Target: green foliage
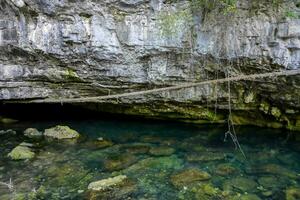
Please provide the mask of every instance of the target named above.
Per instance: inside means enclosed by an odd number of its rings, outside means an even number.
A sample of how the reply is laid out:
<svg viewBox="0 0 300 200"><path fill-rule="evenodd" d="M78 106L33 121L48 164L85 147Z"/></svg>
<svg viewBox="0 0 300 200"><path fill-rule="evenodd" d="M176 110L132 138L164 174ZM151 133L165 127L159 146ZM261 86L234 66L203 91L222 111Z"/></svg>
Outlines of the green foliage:
<svg viewBox="0 0 300 200"><path fill-rule="evenodd" d="M189 6L182 8L178 8L177 11L169 12L164 12L159 16L160 22L160 27L163 35L168 36L173 35L181 29L187 28L192 26L193 14L198 13L202 13L203 20L207 15L213 11L217 11L216 13L226 15L234 13L238 11L237 7L238 3L238 0L189 0ZM249 0L250 6L250 13L257 13L262 10L277 9L286 1L282 0ZM296 13L288 10L285 14L285 17L292 18L300 18ZM179 0L168 0L167 3L174 3L179 2ZM284 12L279 13L282 15Z"/></svg>
<svg viewBox="0 0 300 200"><path fill-rule="evenodd" d="M284 0L251 0L250 3L251 3L250 5L250 9L252 10L256 10L256 11L263 7L274 8L279 8L279 7L283 2L284 4Z"/></svg>
<svg viewBox="0 0 300 200"><path fill-rule="evenodd" d="M180 10L175 12L169 13L171 12L164 12L160 14L159 19L159 25L163 35L166 36L174 35L175 33L181 29L186 27L190 27L190 26L192 22L192 15L189 9L183 9L185 10Z"/></svg>
<svg viewBox="0 0 300 200"><path fill-rule="evenodd" d="M300 18L300 17L296 12L290 11L286 11L285 13L285 17L292 19L296 19Z"/></svg>
<svg viewBox="0 0 300 200"><path fill-rule="evenodd" d="M213 10L218 9L224 13L226 14L227 13L235 11L237 7L237 0L191 0L190 6L191 4L191 10L195 11L199 11L200 9L205 13L211 12Z"/></svg>

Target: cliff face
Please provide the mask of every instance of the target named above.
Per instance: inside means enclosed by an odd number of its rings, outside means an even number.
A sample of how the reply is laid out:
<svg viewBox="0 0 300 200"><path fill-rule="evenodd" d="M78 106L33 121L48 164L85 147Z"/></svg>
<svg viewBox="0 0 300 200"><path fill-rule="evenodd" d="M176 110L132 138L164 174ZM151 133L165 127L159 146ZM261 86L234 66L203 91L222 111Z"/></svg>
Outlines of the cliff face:
<svg viewBox="0 0 300 200"><path fill-rule="evenodd" d="M183 83L225 77L226 72L232 76L300 68L300 19L290 19L279 16L278 12L291 7L298 13L297 1L289 3L277 9L263 9L254 14L249 11L249 1L239 1L238 12L226 17L214 11L204 17L201 13L194 13L192 27L183 19L177 21L172 35L162 34L161 23L162 11L174 12L179 8L185 7L189 2L170 3L172 1L154 0L87 0L83 1L69 0L0 0L0 100L5 101L17 100L21 103L34 99L53 99L87 97L134 91ZM158 118L175 118L179 120L197 122L225 121L228 107L228 85L208 85L205 86L122 99L94 104L80 104L86 107L103 111L148 116ZM300 76L293 76L231 83L231 94L234 121L238 124L254 124L275 127L285 127L295 130L300 130Z"/></svg>

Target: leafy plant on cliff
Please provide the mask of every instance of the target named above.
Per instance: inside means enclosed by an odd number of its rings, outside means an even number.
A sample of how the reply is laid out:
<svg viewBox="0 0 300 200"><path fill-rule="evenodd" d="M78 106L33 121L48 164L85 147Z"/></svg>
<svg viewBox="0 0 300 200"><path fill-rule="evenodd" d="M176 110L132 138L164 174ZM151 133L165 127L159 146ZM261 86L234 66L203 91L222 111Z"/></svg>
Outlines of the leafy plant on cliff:
<svg viewBox="0 0 300 200"><path fill-rule="evenodd" d="M160 28L162 32L162 34L166 36L173 35L180 29L182 29L186 27L190 27L190 26L192 22L192 17L191 13L188 9L185 9L174 12L162 12L159 17L160 21Z"/></svg>
<svg viewBox="0 0 300 200"><path fill-rule="evenodd" d="M178 31L178 29L183 28L182 24L184 24L190 27L192 26L193 16L195 14L202 14L202 20L206 18L208 14L214 11L217 11L218 15L227 15L232 14L238 11L239 0L189 0L188 6L177 6L177 9L170 11L164 11L159 15L160 27L162 31L163 35L167 36L172 35ZM284 0L249 0L249 11L253 13L257 13L261 10L278 9L284 2ZM286 16L290 18L294 18L295 14L291 12L286 12ZM168 0L167 3L176 3L180 2L180 0Z"/></svg>

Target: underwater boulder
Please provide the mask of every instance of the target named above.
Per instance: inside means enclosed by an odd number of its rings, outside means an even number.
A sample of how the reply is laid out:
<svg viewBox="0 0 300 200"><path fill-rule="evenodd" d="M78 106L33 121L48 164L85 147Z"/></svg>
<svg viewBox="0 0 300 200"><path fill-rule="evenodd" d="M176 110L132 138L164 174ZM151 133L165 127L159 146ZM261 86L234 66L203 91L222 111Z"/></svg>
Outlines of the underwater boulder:
<svg viewBox="0 0 300 200"><path fill-rule="evenodd" d="M214 152L200 152L202 153L188 154L186 157L187 160L191 162L196 162L201 161L205 162L214 161L224 160L225 159L225 155L224 153Z"/></svg>
<svg viewBox="0 0 300 200"><path fill-rule="evenodd" d="M89 191L87 195L87 199L91 200L104 199L102 200L114 199L116 200L129 198L130 195L137 190L136 184L131 180L126 177L128 176L123 175L119 175L114 177L100 180L98 181L93 182L88 185L88 189Z"/></svg>
<svg viewBox="0 0 300 200"><path fill-rule="evenodd" d="M175 149L170 147L165 146L161 146L159 147L152 147L149 152L151 155L158 156L167 156L172 155L175 151Z"/></svg>
<svg viewBox="0 0 300 200"><path fill-rule="evenodd" d="M242 177L235 177L237 178L230 179L224 182L223 187L224 190L226 191L230 191L237 190L238 192L242 191L243 192L252 192L256 190L258 185L254 180L248 178Z"/></svg>
<svg viewBox="0 0 300 200"><path fill-rule="evenodd" d="M173 185L178 188L178 187L182 187L195 182L200 181L206 181L210 179L211 177L212 176L208 173L199 169L195 168L190 168L178 173L172 175L170 180Z"/></svg>
<svg viewBox="0 0 300 200"><path fill-rule="evenodd" d="M287 184L288 179L286 180L285 181L284 177L282 177L278 178L277 176L268 175L270 176L263 176L258 179L258 183L265 189L274 190L280 189L281 187L285 187Z"/></svg>
<svg viewBox="0 0 300 200"><path fill-rule="evenodd" d="M230 198L230 200L261 200L261 198L254 194L238 194Z"/></svg>
<svg viewBox="0 0 300 200"><path fill-rule="evenodd" d="M300 198L300 188L292 187L290 189L289 187L286 191L286 200L299 200Z"/></svg>
<svg viewBox="0 0 300 200"><path fill-rule="evenodd" d="M120 149L121 150L131 154L147 154L149 151L151 144L147 143L134 143L130 144L126 144L121 146Z"/></svg>
<svg viewBox="0 0 300 200"><path fill-rule="evenodd" d="M114 144L112 141L104 139L105 138L99 137L94 143L94 144L96 147L96 148L100 149L108 147L115 145Z"/></svg>
<svg viewBox="0 0 300 200"><path fill-rule="evenodd" d="M267 174L283 176L293 179L300 179L300 175L295 172L284 167L280 165L276 164L264 164L266 165L255 166L250 168L246 168L246 173L249 174Z"/></svg>
<svg viewBox="0 0 300 200"><path fill-rule="evenodd" d="M89 190L102 191L112 186L115 186L124 182L127 178L127 176L125 175L121 175L111 178L103 179L99 181L93 182L88 185L88 188Z"/></svg>
<svg viewBox="0 0 300 200"><path fill-rule="evenodd" d="M119 154L112 154L108 159L104 161L104 168L108 171L115 171L120 170L126 168L130 166L138 161L138 158L135 156L131 154L123 154L117 155Z"/></svg>
<svg viewBox="0 0 300 200"><path fill-rule="evenodd" d="M12 130L13 129L9 129L7 130L0 130L0 135L6 135L7 134L16 135L16 131Z"/></svg>
<svg viewBox="0 0 300 200"><path fill-rule="evenodd" d="M0 115L0 125L1 123L4 124L11 124L16 123L19 121L11 118L1 117Z"/></svg>
<svg viewBox="0 0 300 200"><path fill-rule="evenodd" d="M173 156L163 157L152 157L143 159L124 170L125 173L128 173L136 175L137 174L142 174L146 172L147 170L149 171L153 171L157 172L159 171L168 172L168 171L181 169L183 166L183 160L179 158L175 155L171 155Z"/></svg>
<svg viewBox="0 0 300 200"><path fill-rule="evenodd" d="M13 160L23 160L30 159L34 158L35 154L30 148L29 145L24 145L22 142L21 144L14 148L8 155L8 157L9 157Z"/></svg>
<svg viewBox="0 0 300 200"><path fill-rule="evenodd" d="M216 168L215 172L217 175L224 176L230 175L236 173L238 170L230 164L224 163L223 164L219 164Z"/></svg>
<svg viewBox="0 0 300 200"><path fill-rule="evenodd" d="M67 126L65 126L57 125L57 126L47 129L45 129L44 134L45 136L57 139L76 139L80 137L80 134L76 131Z"/></svg>
<svg viewBox="0 0 300 200"><path fill-rule="evenodd" d="M200 183L198 184L192 185L188 187L185 187L181 190L180 191L178 195L179 198L177 199L190 199L209 200L224 199L229 200L221 190L210 183Z"/></svg>
<svg viewBox="0 0 300 200"><path fill-rule="evenodd" d="M42 137L43 134L35 128L28 128L23 132L25 136L31 138L35 138Z"/></svg>

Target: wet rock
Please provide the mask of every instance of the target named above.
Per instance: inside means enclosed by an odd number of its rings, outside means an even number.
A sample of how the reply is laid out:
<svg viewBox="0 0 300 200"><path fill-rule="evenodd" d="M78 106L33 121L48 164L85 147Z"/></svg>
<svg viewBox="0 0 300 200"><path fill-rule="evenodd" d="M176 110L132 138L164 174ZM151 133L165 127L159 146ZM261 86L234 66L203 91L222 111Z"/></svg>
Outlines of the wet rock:
<svg viewBox="0 0 300 200"><path fill-rule="evenodd" d="M261 200L261 198L254 194L246 194L241 196L241 200Z"/></svg>
<svg viewBox="0 0 300 200"><path fill-rule="evenodd" d="M136 174L144 173L142 172L146 171L160 171L177 170L182 168L183 164L183 160L174 155L166 157L164 157L148 158L141 160L135 164L124 170L124 172Z"/></svg>
<svg viewBox="0 0 300 200"><path fill-rule="evenodd" d="M13 129L9 129L7 130L0 130L0 135L11 134L12 135L16 135L16 131L12 130Z"/></svg>
<svg viewBox="0 0 300 200"><path fill-rule="evenodd" d="M262 151L251 153L251 155L250 155L252 159L250 160L257 164L260 163L264 164L265 163L271 160L272 159L276 160L276 155L279 153L275 150L265 151L260 150Z"/></svg>
<svg viewBox="0 0 300 200"><path fill-rule="evenodd" d="M191 162L204 161L202 162L214 161L223 160L225 159L225 155L221 153L209 152L202 152L204 153L192 154L187 155L186 159Z"/></svg>
<svg viewBox="0 0 300 200"><path fill-rule="evenodd" d="M35 154L28 146L24 145L20 145L22 144L19 145L12 150L8 155L8 157L9 157L13 160L23 160L30 159L34 158Z"/></svg>
<svg viewBox="0 0 300 200"><path fill-rule="evenodd" d="M170 176L173 171L177 171L183 167L183 160L174 155L166 157L152 157L141 160L135 164L121 171L122 174L126 174L136 179L138 187L142 189L145 193L147 199L156 199L160 198L163 199L167 199L175 195L169 184L168 185L166 181Z"/></svg>
<svg viewBox="0 0 300 200"><path fill-rule="evenodd" d="M148 153L151 145L146 143L132 143L134 144L129 144L121 146L121 150L131 154L144 154Z"/></svg>
<svg viewBox="0 0 300 200"><path fill-rule="evenodd" d="M89 190L102 191L112 186L114 186L123 183L127 178L128 177L124 175L120 175L112 178L104 179L99 181L93 182L88 185L88 188Z"/></svg>
<svg viewBox="0 0 300 200"><path fill-rule="evenodd" d="M225 176L233 174L237 172L237 169L231 165L229 164L219 164L216 169L215 173L218 175L223 176Z"/></svg>
<svg viewBox="0 0 300 200"><path fill-rule="evenodd" d="M19 121L14 119L2 117L0 115L0 125L1 123L4 124L11 124L16 123Z"/></svg>
<svg viewBox="0 0 300 200"><path fill-rule="evenodd" d="M101 137L102 138L97 138L97 139L94 143L95 146L100 149L103 148L109 147L114 145L114 143L112 141L106 140Z"/></svg>
<svg viewBox="0 0 300 200"><path fill-rule="evenodd" d="M258 185L257 184L254 180L242 177L238 177L236 178L230 179L224 182L223 187L223 189L227 191L231 191L236 190L242 192L252 192L256 189Z"/></svg>
<svg viewBox="0 0 300 200"><path fill-rule="evenodd" d="M80 137L80 134L76 131L72 129L67 126L62 126L58 125L58 126L52 128L46 129L45 130L44 134L45 136L57 139L75 139Z"/></svg>
<svg viewBox="0 0 300 200"><path fill-rule="evenodd" d="M261 198L254 194L239 194L234 196L230 198L228 199L230 200L261 200Z"/></svg>
<svg viewBox="0 0 300 200"><path fill-rule="evenodd" d="M43 175L46 178L44 182L43 180L43 185L47 188L51 188L55 191L58 192L62 189L60 188L63 187L65 191L74 191L74 185L76 185L76 190L82 190L86 189L87 185L92 181L96 174L92 172L88 169L87 170L85 166L82 162L75 160L74 160L70 162L58 161L52 160L52 162L47 162L48 166L44 166ZM43 163L40 164L43 165ZM55 188L52 187L55 186Z"/></svg>
<svg viewBox="0 0 300 200"><path fill-rule="evenodd" d="M31 143L26 142L22 142L22 144L21 142L19 146L32 147L36 146L35 145Z"/></svg>
<svg viewBox="0 0 300 200"><path fill-rule="evenodd" d="M271 190L265 190L267 191L262 191L261 194L265 197L270 197L275 193Z"/></svg>
<svg viewBox="0 0 300 200"><path fill-rule="evenodd" d="M265 177L261 177L258 179L258 183L265 189L274 189L282 187L283 185L287 185L284 182L284 180L280 179L275 176L263 176Z"/></svg>
<svg viewBox="0 0 300 200"><path fill-rule="evenodd" d="M105 199L103 200L116 199L125 199L131 195L137 188L135 184L132 180L128 179L127 176L123 175L119 175L114 177L90 183L88 187L89 190L87 199L92 200Z"/></svg>
<svg viewBox="0 0 300 200"><path fill-rule="evenodd" d="M33 138L42 137L43 134L41 134L43 133L34 128L28 128L24 131L24 135L30 138Z"/></svg>
<svg viewBox="0 0 300 200"><path fill-rule="evenodd" d="M298 154L294 152L295 153L281 154L276 157L276 158L282 163L286 166L292 167L296 167L296 168L300 167L300 164L298 160Z"/></svg>
<svg viewBox="0 0 300 200"><path fill-rule="evenodd" d="M190 188L184 188L179 194L179 199L191 199L208 200L223 199L227 199L222 193L222 192L219 188L215 187L210 183L202 183L200 184L199 184ZM183 194L180 194L181 193Z"/></svg>
<svg viewBox="0 0 300 200"><path fill-rule="evenodd" d="M208 173L204 171L200 170L196 168L190 168L192 169L188 169L176 174L172 175L170 181L171 179L171 183L176 187L179 188L198 181L205 181L210 179L211 177L212 176Z"/></svg>
<svg viewBox="0 0 300 200"><path fill-rule="evenodd" d="M163 147L152 147L149 152L151 155L158 156L167 156L172 155L175 151L175 149L170 147L165 147L161 146Z"/></svg>
<svg viewBox="0 0 300 200"><path fill-rule="evenodd" d="M139 134L135 132L129 132L131 131L127 132L121 133L122 136L117 138L117 141L121 143L126 143L135 142L136 140L139 136Z"/></svg>
<svg viewBox="0 0 300 200"><path fill-rule="evenodd" d="M24 200L27 199L31 200L44 199L49 199L49 195L46 194L48 193L46 188L44 186L40 186L37 190L32 191L26 195L28 196L24 198ZM22 199L23 198L19 199L22 200Z"/></svg>
<svg viewBox="0 0 300 200"><path fill-rule="evenodd" d="M179 141L175 138L163 138L163 140L159 143L162 145L169 146L174 145Z"/></svg>
<svg viewBox="0 0 300 200"><path fill-rule="evenodd" d="M163 139L159 137L150 135L145 135L147 136L142 136L140 139L141 142L150 143L161 143L161 142Z"/></svg>
<svg viewBox="0 0 300 200"><path fill-rule="evenodd" d="M290 187L292 188L288 188L286 191L286 200L299 200L300 198L300 188Z"/></svg>
<svg viewBox="0 0 300 200"><path fill-rule="evenodd" d="M246 173L251 174L271 174L276 175L285 176L292 179L299 179L300 177L297 173L288 169L276 164L267 164L265 165L257 166L249 168L246 169Z"/></svg>
<svg viewBox="0 0 300 200"><path fill-rule="evenodd" d="M104 168L109 171L113 171L120 170L126 168L135 163L138 161L138 158L135 156L131 154L114 154L116 155L112 155L106 160L105 160L104 164Z"/></svg>

